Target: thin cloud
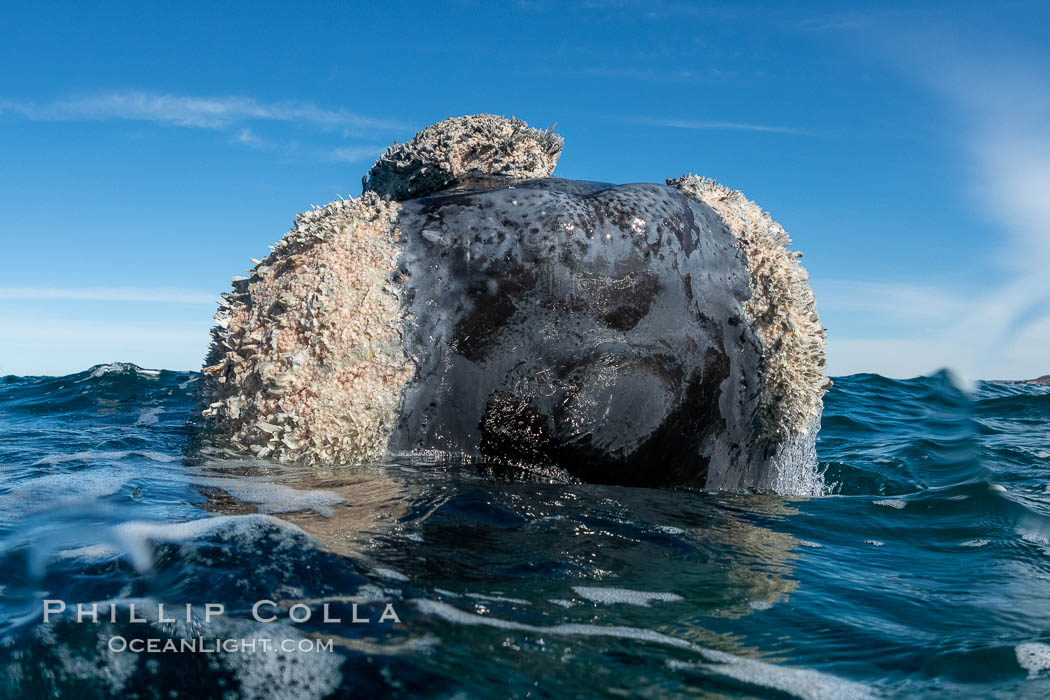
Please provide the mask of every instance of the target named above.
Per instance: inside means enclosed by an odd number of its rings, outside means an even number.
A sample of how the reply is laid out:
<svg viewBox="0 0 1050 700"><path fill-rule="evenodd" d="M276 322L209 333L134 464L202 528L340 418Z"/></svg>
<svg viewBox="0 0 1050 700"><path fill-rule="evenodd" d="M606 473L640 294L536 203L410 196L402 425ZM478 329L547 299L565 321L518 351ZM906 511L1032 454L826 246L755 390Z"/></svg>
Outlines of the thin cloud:
<svg viewBox="0 0 1050 700"><path fill-rule="evenodd" d="M897 323L905 322L927 324L932 322L946 324L968 312L971 305L965 294L957 290L935 285L895 282L831 279L822 279L811 282L817 294L818 309L822 311L829 310L874 316L883 315L890 317Z"/></svg>
<svg viewBox="0 0 1050 700"><path fill-rule="evenodd" d="M329 109L307 102L261 102L255 99L237 96L207 97L145 92L113 92L51 101L0 100L0 116L7 114L38 122L145 122L167 127L199 129L226 133L228 142L282 157L334 162L360 162L377 155L384 148L367 144L354 144L337 147L307 146L285 139L259 136L254 127L286 125L321 132L330 140L337 135L344 139L374 139L378 134L411 130L408 126L397 120L369 117L344 109Z"/></svg>
<svg viewBox="0 0 1050 700"><path fill-rule="evenodd" d="M702 80L701 76L691 70L679 69L668 70L625 68L587 68L580 72L585 75L596 77L639 80L648 82L655 81L696 83Z"/></svg>
<svg viewBox="0 0 1050 700"><path fill-rule="evenodd" d="M661 119L655 118L640 117L624 119L629 122L648 126L696 130L718 130L743 131L813 136L818 134L812 131L789 126L760 124L730 121Z"/></svg>
<svg viewBox="0 0 1050 700"><path fill-rule="evenodd" d="M385 147L372 145L374 146L364 146L344 147L333 149L328 155L330 160L341 162L349 162L374 161L385 151Z"/></svg>
<svg viewBox="0 0 1050 700"><path fill-rule="evenodd" d="M255 121L295 123L323 127L344 127L372 130L400 130L407 127L402 123L391 119L367 117L345 109L326 109L311 103L290 101L267 103L251 98L235 96L207 97L144 92L114 92L90 96L43 102L16 100L0 100L0 112L10 112L34 121L104 121L113 120L144 121L191 128L220 129Z"/></svg>
<svg viewBox="0 0 1050 700"><path fill-rule="evenodd" d="M927 26L942 21L952 13L938 8L908 7L903 9L874 8L861 12L836 12L805 16L796 22L801 30L820 32L841 32L846 33L871 30L877 32L882 31L889 33L895 28L906 26Z"/></svg>
<svg viewBox="0 0 1050 700"><path fill-rule="evenodd" d="M68 301L135 302L215 305L217 297L211 293L172 288L100 287L69 288L51 287L0 287L0 300L43 301L61 300Z"/></svg>
<svg viewBox="0 0 1050 700"><path fill-rule="evenodd" d="M249 129L242 129L230 138L231 142L249 147L254 150L279 156L286 159L345 163L374 162L387 147L377 145L346 146L334 148L328 148L305 145L297 141L277 141L262 139Z"/></svg>
<svg viewBox="0 0 1050 700"><path fill-rule="evenodd" d="M694 3L682 2L668 2L664 0L584 0L579 7L605 19L611 19L615 18L629 20L643 19L650 20L658 20L681 16L692 17L723 12L725 8L717 7L706 7Z"/></svg>
<svg viewBox="0 0 1050 700"><path fill-rule="evenodd" d="M241 128L234 138L235 141L246 145L257 145L262 143L262 141L250 128Z"/></svg>
<svg viewBox="0 0 1050 700"><path fill-rule="evenodd" d="M800 28L816 31L834 31L866 29L877 21L871 14L851 13L821 15L804 18L799 23Z"/></svg>

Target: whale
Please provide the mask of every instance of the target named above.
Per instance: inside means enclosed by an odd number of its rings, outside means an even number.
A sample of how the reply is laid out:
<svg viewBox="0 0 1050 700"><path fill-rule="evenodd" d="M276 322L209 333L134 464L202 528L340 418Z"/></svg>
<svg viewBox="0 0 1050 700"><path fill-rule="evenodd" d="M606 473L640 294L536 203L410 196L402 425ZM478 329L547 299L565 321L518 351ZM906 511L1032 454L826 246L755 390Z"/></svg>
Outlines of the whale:
<svg viewBox="0 0 1050 700"><path fill-rule="evenodd" d="M440 121L387 151L363 178L363 194L300 213L290 231L222 298L201 383L203 411L212 438L231 449L278 461L345 466L407 455L430 462L498 465L531 474L626 486L799 491L812 476L823 394L830 384L824 374L824 335L806 273L783 228L746 197L709 179L688 175L658 183L613 184L553 177L564 142L555 133L495 115L473 115Z"/></svg>

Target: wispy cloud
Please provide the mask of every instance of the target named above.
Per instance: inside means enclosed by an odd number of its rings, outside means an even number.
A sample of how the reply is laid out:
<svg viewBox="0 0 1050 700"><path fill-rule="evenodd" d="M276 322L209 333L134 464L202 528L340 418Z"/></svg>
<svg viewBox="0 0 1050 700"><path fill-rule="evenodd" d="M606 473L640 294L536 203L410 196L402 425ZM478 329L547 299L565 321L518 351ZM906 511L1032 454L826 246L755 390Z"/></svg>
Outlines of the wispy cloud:
<svg viewBox="0 0 1050 700"><path fill-rule="evenodd" d="M591 16L600 19L642 19L655 20L678 16L693 16L712 12L709 8L686 2L668 2L664 0L584 0L572 4L575 8L590 12ZM521 11L536 13L551 11L565 11L567 3L548 0L516 0L515 5Z"/></svg>
<svg viewBox="0 0 1050 700"><path fill-rule="evenodd" d="M373 130L399 130L407 127L402 123L391 119L367 117L345 109L327 109L308 102L287 101L266 103L252 98L236 96L205 97L146 92L113 92L44 102L21 100L0 100L0 112L10 112L35 121L96 121L115 120L146 121L185 127L219 129L254 121L286 122L328 127L345 127Z"/></svg>
<svg viewBox="0 0 1050 700"><path fill-rule="evenodd" d="M655 69L629 68L610 68L592 67L581 70L584 75L595 77L639 80L649 82L655 81L666 82L684 82L693 83L702 81L704 77L692 70L682 69L669 69L665 70ZM718 75L716 71L711 71L710 76Z"/></svg>
<svg viewBox="0 0 1050 700"><path fill-rule="evenodd" d="M231 135L231 142L247 146L254 150L291 159L327 162L344 162L349 163L374 162L387 147L375 144L368 144L330 148L303 144L298 141L278 141L259 137L250 129L245 128Z"/></svg>
<svg viewBox="0 0 1050 700"><path fill-rule="evenodd" d="M901 9L884 8L874 5L862 11L852 11L805 14L797 21L797 26L804 30L820 32L844 32L853 33L859 30L871 30L884 36L891 34L899 27L914 26L933 26L952 16L953 10L943 8L919 6L917 3Z"/></svg>
<svg viewBox="0 0 1050 700"><path fill-rule="evenodd" d="M817 299L820 310L841 311L872 316L879 315L892 316L897 324L902 322L909 323L949 322L968 312L971 307L962 291L934 285L906 282L881 282L850 280L822 279L812 283L818 293Z"/></svg>
<svg viewBox="0 0 1050 700"><path fill-rule="evenodd" d="M674 128L696 130L720 130L774 133L811 136L818 135L817 132L789 126L750 123L733 121L665 119L645 117L626 117L622 121L654 127Z"/></svg>
<svg viewBox="0 0 1050 700"><path fill-rule="evenodd" d="M234 141L247 145L256 145L262 143L262 140L249 128L241 128L234 137Z"/></svg>
<svg viewBox="0 0 1050 700"><path fill-rule="evenodd" d="M805 17L799 22L799 26L805 29L816 31L834 31L864 29L869 27L877 21L871 14L848 12L846 13L837 13Z"/></svg>
<svg viewBox="0 0 1050 700"><path fill-rule="evenodd" d="M328 152L328 159L340 162L357 162L370 160L374 160L385 151L385 147L376 145L363 145L365 146L343 147L334 149Z"/></svg>
<svg viewBox="0 0 1050 700"><path fill-rule="evenodd" d="M56 287L0 287L0 300L15 301L49 301L54 300L77 301L173 303L184 304L204 304L213 305L218 301L215 294L191 290L172 288L100 287L64 288Z"/></svg>
<svg viewBox="0 0 1050 700"><path fill-rule="evenodd" d="M331 140L335 134L344 139L374 139L381 134L411 131L410 127L399 120L366 116L343 108L333 109L302 101L263 102L253 98L238 96L211 97L148 92L111 92L49 101L0 99L0 116L7 115L38 122L144 122L166 127L197 129L225 132L229 142L285 157L325 161L358 162L376 155L384 148L366 144L304 147L295 141L260 136L256 129L270 125L271 131L281 125L317 132L322 140Z"/></svg>

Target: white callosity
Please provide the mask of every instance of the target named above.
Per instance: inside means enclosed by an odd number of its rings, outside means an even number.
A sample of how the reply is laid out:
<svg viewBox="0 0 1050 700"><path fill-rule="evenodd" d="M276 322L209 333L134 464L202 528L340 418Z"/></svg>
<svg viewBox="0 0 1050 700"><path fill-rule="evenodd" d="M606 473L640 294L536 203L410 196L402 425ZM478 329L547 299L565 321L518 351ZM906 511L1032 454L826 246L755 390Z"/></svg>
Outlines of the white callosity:
<svg viewBox="0 0 1050 700"><path fill-rule="evenodd" d="M425 128L406 144L394 144L375 164L364 179L363 189L400 200L427 195L454 184L460 178L477 175L519 180L547 177L552 174L562 150L563 139L551 130L541 130L529 127L524 121L490 114L479 114L447 119Z"/></svg>
<svg viewBox="0 0 1050 700"><path fill-rule="evenodd" d="M719 214L733 234L741 243L750 277L751 298L744 307L746 319L752 326L762 345L762 385L759 410L762 427L769 436L780 441L811 431L820 418L823 405L822 397L830 385L824 374L825 331L817 315L814 295L808 283L808 274L799 262L801 252L788 250L791 241L785 230L757 205L740 192L721 185L710 179L689 175L666 182L691 198L708 205Z"/></svg>
<svg viewBox="0 0 1050 700"><path fill-rule="evenodd" d="M414 366L402 351L400 298L391 278L398 253L397 215L401 205L367 192L357 199L341 200L299 215L294 226L247 278L234 278L234 292L223 295L205 375L206 417L215 419L219 431L238 449L279 460L319 463L358 462L383 455L396 418L402 388L414 375Z"/></svg>

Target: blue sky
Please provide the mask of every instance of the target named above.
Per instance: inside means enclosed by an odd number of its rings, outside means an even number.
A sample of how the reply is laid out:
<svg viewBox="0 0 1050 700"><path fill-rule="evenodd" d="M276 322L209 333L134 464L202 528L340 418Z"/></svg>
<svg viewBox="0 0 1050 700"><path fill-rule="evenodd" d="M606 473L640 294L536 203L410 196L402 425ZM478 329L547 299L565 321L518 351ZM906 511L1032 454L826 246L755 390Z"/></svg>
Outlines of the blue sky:
<svg viewBox="0 0 1050 700"><path fill-rule="evenodd" d="M901 4L605 2L558 3L541 1L510 3L313 3L301 8L289 3L4 4L0 12L0 235L4 262L0 284L0 374L61 374L120 359L151 367L194 369L201 363L217 295L287 230L297 211L360 192L360 178L385 146L447 116L481 112L515 115L538 127L555 123L567 142L557 175L618 182L655 181L693 171L742 190L785 226L802 252L828 333L830 374L872 371L903 378L949 366L969 377L1028 377L1050 372L1050 289L1045 272L1050 255L1050 62L1045 36L1050 6L1040 2Z"/></svg>

